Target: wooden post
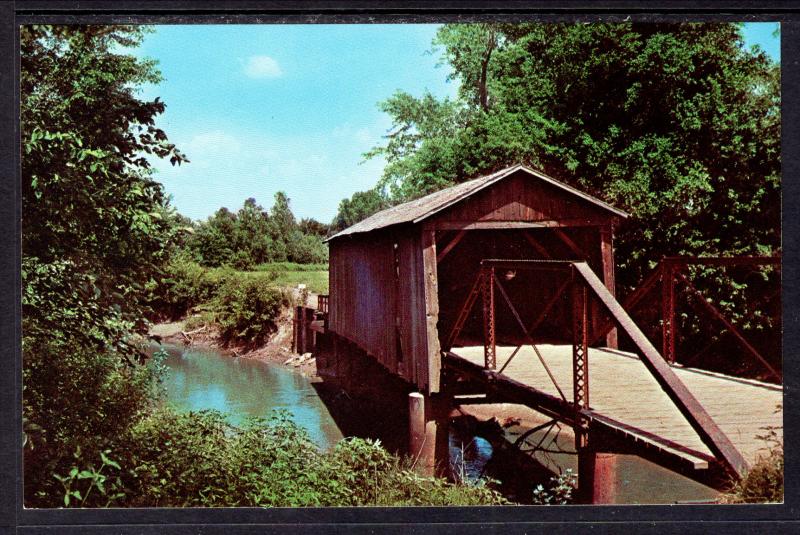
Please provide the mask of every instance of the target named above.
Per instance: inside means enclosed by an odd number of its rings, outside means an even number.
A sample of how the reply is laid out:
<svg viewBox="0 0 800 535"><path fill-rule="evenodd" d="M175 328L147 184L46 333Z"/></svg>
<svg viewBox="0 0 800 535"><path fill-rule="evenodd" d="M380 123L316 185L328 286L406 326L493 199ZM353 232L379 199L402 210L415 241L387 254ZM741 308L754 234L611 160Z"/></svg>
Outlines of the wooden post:
<svg viewBox="0 0 800 535"><path fill-rule="evenodd" d="M616 296L615 287L615 271L613 245L613 226L607 226L600 229L603 280L604 284L612 296ZM618 335L616 327L608 332L606 336L606 346L613 349L618 349Z"/></svg>
<svg viewBox="0 0 800 535"><path fill-rule="evenodd" d="M441 358L438 328L437 328L439 312L437 259L436 244L436 230L431 228L423 228L422 233L422 255L426 322L427 368L426 372L427 380L427 385L417 385L421 388L425 387L428 393L438 392L441 367Z"/></svg>
<svg viewBox="0 0 800 535"><path fill-rule="evenodd" d="M421 475L428 476L438 475L445 476L449 467L449 420L450 408L449 397L436 395L428 396L418 392L411 392L408 398L409 426L409 455L414 461L414 470Z"/></svg>
<svg viewBox="0 0 800 535"><path fill-rule="evenodd" d="M293 309L292 332L291 350L293 353L297 352L298 346L297 348L298 330L298 308L296 305Z"/></svg>
<svg viewBox="0 0 800 535"><path fill-rule="evenodd" d="M296 324L297 338L295 350L296 353L301 354L303 353L303 345L302 340L303 334L302 307L297 305L296 310L296 316L297 320Z"/></svg>
<svg viewBox="0 0 800 535"><path fill-rule="evenodd" d="M410 457L415 460L415 466L423 466L426 464L422 457L426 439L425 396L418 392L411 392L408 397L408 414L409 436L409 447L408 449Z"/></svg>

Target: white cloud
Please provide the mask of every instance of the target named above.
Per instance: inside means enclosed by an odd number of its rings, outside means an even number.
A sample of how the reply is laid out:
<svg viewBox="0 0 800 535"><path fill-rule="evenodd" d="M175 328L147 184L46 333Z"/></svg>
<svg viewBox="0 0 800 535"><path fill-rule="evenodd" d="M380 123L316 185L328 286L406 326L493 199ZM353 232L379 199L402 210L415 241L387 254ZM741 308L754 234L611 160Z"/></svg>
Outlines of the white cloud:
<svg viewBox="0 0 800 535"><path fill-rule="evenodd" d="M273 78L281 76L283 73L277 61L271 57L264 55L255 55L248 58L244 65L244 73L251 78Z"/></svg>
<svg viewBox="0 0 800 535"><path fill-rule="evenodd" d="M358 128L348 123L344 123L335 127L331 132L331 136L338 140L348 140L356 142L358 146L366 150L376 144L380 141L380 137L372 132L370 128L365 126Z"/></svg>

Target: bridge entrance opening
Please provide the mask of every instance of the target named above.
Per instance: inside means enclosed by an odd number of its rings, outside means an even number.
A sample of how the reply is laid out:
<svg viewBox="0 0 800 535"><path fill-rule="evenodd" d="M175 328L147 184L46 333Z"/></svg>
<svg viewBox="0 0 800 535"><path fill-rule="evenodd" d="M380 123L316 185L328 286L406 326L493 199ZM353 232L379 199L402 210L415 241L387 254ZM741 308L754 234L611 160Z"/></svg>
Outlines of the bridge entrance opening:
<svg viewBox="0 0 800 535"><path fill-rule="evenodd" d="M543 228L456 230L437 233L438 260L437 265L439 312L438 330L441 347L482 345L485 335L481 290L477 282L483 259L523 260L560 260L585 261L598 273L604 273L604 267L601 231L599 227L576 227L572 228ZM520 327L516 315L525 321L528 334L537 343L566 344L572 341L571 329L572 313L568 281L569 275L562 270L520 270L510 267L496 269L496 276L513 304L513 309L506 304L501 294L495 295L495 340L502 345L518 345L527 341L528 337ZM458 323L459 334L456 340L449 339ZM468 308L471 302L478 303Z"/></svg>

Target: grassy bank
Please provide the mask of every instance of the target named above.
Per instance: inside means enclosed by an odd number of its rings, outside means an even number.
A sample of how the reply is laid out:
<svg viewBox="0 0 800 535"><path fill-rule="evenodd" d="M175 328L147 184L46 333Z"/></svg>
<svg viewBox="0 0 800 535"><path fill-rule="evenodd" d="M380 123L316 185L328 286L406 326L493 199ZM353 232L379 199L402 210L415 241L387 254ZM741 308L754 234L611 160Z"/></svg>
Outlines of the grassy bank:
<svg viewBox="0 0 800 535"><path fill-rule="evenodd" d="M270 273L276 275L274 281L277 286L294 288L299 284L305 284L309 291L316 294L328 294L328 264L300 264L288 262L279 262L277 263L261 264L255 268L255 273Z"/></svg>

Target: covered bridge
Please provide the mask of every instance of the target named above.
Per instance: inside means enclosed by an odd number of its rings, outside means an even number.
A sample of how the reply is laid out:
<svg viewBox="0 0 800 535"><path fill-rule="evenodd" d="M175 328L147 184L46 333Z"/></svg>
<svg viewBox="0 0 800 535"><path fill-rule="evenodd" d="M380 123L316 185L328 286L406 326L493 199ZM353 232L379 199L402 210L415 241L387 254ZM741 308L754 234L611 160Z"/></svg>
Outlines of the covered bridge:
<svg viewBox="0 0 800 535"><path fill-rule="evenodd" d="M473 283L484 259L532 260L537 259L585 260L613 295L614 285L613 231L616 224L628 214L525 165L516 165L381 211L329 238L330 256L330 298L327 330L359 346L369 356L425 393L440 391L441 351L457 321L463 324L461 339L475 341L484 339L480 314L459 318L465 302L475 290ZM557 280L540 273L531 281L511 270L502 274L523 316L532 314L558 293ZM568 339L559 326L569 313L568 306L555 304L546 318L531 335L538 340ZM496 321L498 342L512 342L517 333L510 312L498 309ZM605 344L616 346L616 331L610 332Z"/></svg>

